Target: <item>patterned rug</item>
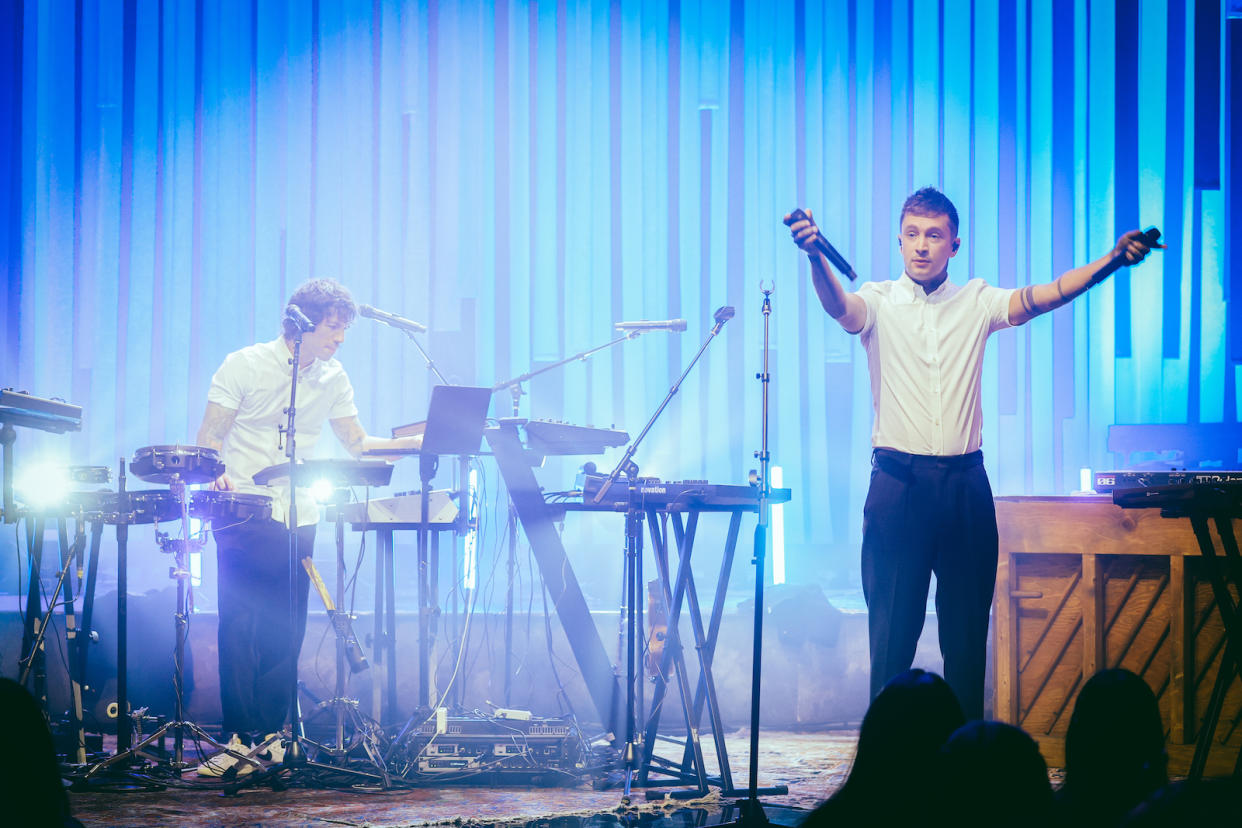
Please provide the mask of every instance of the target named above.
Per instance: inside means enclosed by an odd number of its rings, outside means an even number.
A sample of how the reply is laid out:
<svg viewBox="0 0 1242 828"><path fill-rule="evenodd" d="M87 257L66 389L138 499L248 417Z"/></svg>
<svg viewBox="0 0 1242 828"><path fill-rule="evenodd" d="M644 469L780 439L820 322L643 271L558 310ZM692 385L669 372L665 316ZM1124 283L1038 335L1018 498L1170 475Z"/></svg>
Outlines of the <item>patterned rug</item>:
<svg viewBox="0 0 1242 828"><path fill-rule="evenodd" d="M611 813L609 821L627 824L710 824L710 814L722 812L730 804L714 791L702 799L648 801L644 791L635 790L628 803L623 803L621 789L595 790L589 784L552 788L462 786L385 791L356 788L273 790L269 788L245 789L235 796L225 796L223 784L186 779L162 790L113 792L72 792L71 800L75 816L88 826L314 826L367 826L371 828L410 828L439 825L504 826L564 819L567 826L578 822L572 818ZM763 798L763 802L800 812L811 810L842 783L858 737L855 731L833 731L821 733L764 732L760 745L760 786L787 784L789 795ZM744 789L748 783L749 737L743 730L726 738L735 785ZM704 746L709 773L716 772L710 740Z"/></svg>

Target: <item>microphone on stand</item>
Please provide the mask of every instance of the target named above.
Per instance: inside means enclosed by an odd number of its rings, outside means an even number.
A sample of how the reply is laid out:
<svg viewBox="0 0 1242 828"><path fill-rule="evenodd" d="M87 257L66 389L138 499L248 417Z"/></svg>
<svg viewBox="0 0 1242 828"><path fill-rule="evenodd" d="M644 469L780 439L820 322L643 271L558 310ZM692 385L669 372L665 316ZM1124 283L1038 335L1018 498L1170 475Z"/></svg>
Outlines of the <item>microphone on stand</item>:
<svg viewBox="0 0 1242 828"><path fill-rule="evenodd" d="M313 332L315 329L315 325L303 312L298 305L291 303L287 305L285 312L285 319L290 320L301 332Z"/></svg>
<svg viewBox="0 0 1242 828"><path fill-rule="evenodd" d="M731 306L723 306L716 310L713 317L716 324L711 331L711 335L714 336L718 334L726 322L733 318L735 314L735 309Z"/></svg>
<svg viewBox="0 0 1242 828"><path fill-rule="evenodd" d="M855 281L857 277L852 267L830 243L823 237L822 232L817 232L813 245L837 270L847 276L851 281ZM790 213L788 224L810 219L801 208L797 208Z"/></svg>
<svg viewBox="0 0 1242 828"><path fill-rule="evenodd" d="M644 320L615 323L614 328L620 331L643 331L666 330L672 332L684 332L687 328L687 323L685 319L673 319L671 320L654 321Z"/></svg>
<svg viewBox="0 0 1242 828"><path fill-rule="evenodd" d="M372 319L409 333L423 333L427 331L427 326L394 314L378 309L366 304L358 305L358 311L361 316Z"/></svg>

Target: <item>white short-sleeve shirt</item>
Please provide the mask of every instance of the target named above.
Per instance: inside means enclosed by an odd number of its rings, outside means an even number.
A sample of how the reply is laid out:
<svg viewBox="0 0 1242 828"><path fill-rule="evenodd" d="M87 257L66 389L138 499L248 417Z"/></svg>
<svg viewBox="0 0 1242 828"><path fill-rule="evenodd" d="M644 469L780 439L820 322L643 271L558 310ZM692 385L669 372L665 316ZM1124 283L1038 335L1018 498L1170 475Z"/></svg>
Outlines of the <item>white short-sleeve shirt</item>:
<svg viewBox="0 0 1242 828"><path fill-rule="evenodd" d="M208 401L237 412L234 422L224 439L220 456L237 492L267 495L273 497L273 519L288 524L288 486L258 486L252 476L263 468L287 461L279 428L288 424L286 410L289 404L292 354L282 337L270 342L259 343L229 354L213 377L208 394ZM296 402L297 449L299 459L311 459L325 420L357 415L352 386L344 369L336 359L318 360L300 370ZM306 489L298 492L298 525L303 526L317 523L320 517L317 505Z"/></svg>
<svg viewBox="0 0 1242 828"><path fill-rule="evenodd" d="M960 455L975 451L982 446L981 377L986 339L994 332L1009 327L1008 311L1012 290L993 287L981 279L972 279L960 287L946 279L930 296L904 272L895 280L865 283L856 291L867 307L867 319L859 333L867 355L875 416L872 438L873 445L919 455Z"/></svg>

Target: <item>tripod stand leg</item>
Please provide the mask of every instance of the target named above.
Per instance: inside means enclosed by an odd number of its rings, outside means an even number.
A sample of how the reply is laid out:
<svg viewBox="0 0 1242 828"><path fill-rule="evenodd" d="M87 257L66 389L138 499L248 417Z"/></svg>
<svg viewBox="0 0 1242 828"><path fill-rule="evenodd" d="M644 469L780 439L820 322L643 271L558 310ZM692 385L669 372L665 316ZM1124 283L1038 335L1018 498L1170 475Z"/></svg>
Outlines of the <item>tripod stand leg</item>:
<svg viewBox="0 0 1242 828"><path fill-rule="evenodd" d="M78 674L83 686L89 690L91 686L88 674L88 657L93 634L92 623L94 602L98 571L98 566L103 527L103 522L93 521L91 525L91 545L87 564L86 583L84 591L82 619L82 634L79 638L77 651L74 656L78 662Z"/></svg>
<svg viewBox="0 0 1242 828"><path fill-rule="evenodd" d="M695 727L699 727L704 703L707 704L721 776L722 789L732 791L734 787L724 736L724 729L718 701L713 687L710 692L707 678L710 673L723 617L724 605L741 525L741 512L734 511L731 517L724 552L721 563L708 627L700 642L701 616L695 630L696 642L700 654L701 670L692 705L692 717ZM692 599L692 608L699 606L691 574L688 586ZM688 765L691 760L688 747L683 759L683 765ZM699 613L698 609L692 609L695 616Z"/></svg>
<svg viewBox="0 0 1242 828"><path fill-rule="evenodd" d="M634 693L635 705L634 720L637 735L641 735L641 730L637 725L645 719L644 712L645 708L644 653L646 644L645 621L645 583L643 571L643 536L640 525L635 563L633 602L632 606L635 624L635 655ZM656 522L656 514L652 511L647 514L649 526Z"/></svg>
<svg viewBox="0 0 1242 828"><path fill-rule="evenodd" d="M437 663L437 649L439 641L439 623L441 612L439 592L439 558L440 532L431 532L430 537L430 551L428 579L429 587L429 617L428 621L429 637L429 656L430 662L428 676L432 697L436 699L437 706L444 705L444 694L439 688L433 665Z"/></svg>
<svg viewBox="0 0 1242 828"><path fill-rule="evenodd" d="M371 710L376 719L382 722L387 720L383 706L384 700L382 694L387 666L384 656L384 562L386 551L384 542L385 534L383 530L376 530L376 541L373 616L373 631L371 644L373 665L379 668L373 673Z"/></svg>
<svg viewBox="0 0 1242 828"><path fill-rule="evenodd" d="M159 762L161 758L146 753L146 747L161 741L172 731L175 739L184 739L184 731L189 731L197 743L207 743L218 749L220 753L225 753L239 760L253 765L256 769L262 766L250 753L240 753L217 741L196 725L189 722L176 721L168 722L131 747L99 762L88 770L84 778L87 782L102 771L113 765L142 756ZM174 770L178 773L185 768L185 764L179 760L173 763Z"/></svg>
<svg viewBox="0 0 1242 828"><path fill-rule="evenodd" d="M367 717L359 711L356 705L346 707L354 733L354 739L345 753L351 752L360 744L363 748L369 761L380 773L383 785L386 789L392 786L391 776L384 758L384 733L382 727L375 721ZM345 700L338 700L343 704Z"/></svg>
<svg viewBox="0 0 1242 828"><path fill-rule="evenodd" d="M505 607L504 652L504 702L506 707L511 705L512 678L512 649L514 606L514 596L516 565L516 553L518 526L516 507L510 498L508 506L507 542L507 554L506 569L507 575Z"/></svg>
<svg viewBox="0 0 1242 828"><path fill-rule="evenodd" d="M46 635L52 626L57 595L63 599L67 653L73 653L76 642L76 630L70 570L76 555L70 547L64 518L57 518L57 525L61 566L56 584L52 590L46 614L42 614L41 601L38 614L28 610L26 629L34 632L34 636L23 648L23 653L30 654L22 660L24 664L19 683L24 684L33 670L36 680L36 688L42 688L40 695L46 716L51 721L55 719L48 708L44 652ZM72 730L76 735L74 757L79 764L85 764L85 736L82 713L81 690L75 667L75 659L70 657L66 664L70 686L70 714ZM32 595L41 595L41 578L36 576L32 583ZM42 521L36 523L36 532L42 534ZM39 544L39 564L41 564L41 541Z"/></svg>
<svg viewBox="0 0 1242 828"><path fill-rule="evenodd" d="M385 580L384 585L386 593L385 614L386 635L385 644L387 651L385 711L387 719L391 721L397 719L397 689L396 636L394 552L392 529L385 531Z"/></svg>
<svg viewBox="0 0 1242 828"><path fill-rule="evenodd" d="M117 557L118 577L117 600L117 677L116 681L117 695L117 749L121 752L129 751L132 741L132 733L129 713L127 679L127 588L127 557L128 525L122 524L117 526Z"/></svg>
<svg viewBox="0 0 1242 828"><path fill-rule="evenodd" d="M184 721L183 677L186 639L188 635L188 609L186 605L186 590L185 577L181 576L183 562L179 561L177 567L177 607L174 625L175 645L174 693L176 701L176 717L178 721ZM184 745L182 732L179 727L174 734L174 763L178 766L182 766ZM185 553L178 553L179 558Z"/></svg>
<svg viewBox="0 0 1242 828"><path fill-rule="evenodd" d="M694 773L697 783L697 793L702 794L707 792L707 780L702 750L697 727L691 719L689 681L683 652L681 646L678 625L681 606L679 601L675 599L671 585L667 541L667 529L658 536L653 532L654 554L661 584L661 594L668 620L665 645L667 655L671 657L676 675L684 721L687 731L687 744L692 752ZM679 589L689 571L691 538L682 538L678 583Z"/></svg>
<svg viewBox="0 0 1242 828"><path fill-rule="evenodd" d="M423 525L418 528L418 580L419 618L418 622L419 632L418 660L419 664L418 695L419 708L425 710L430 707L431 687L432 683L430 673L430 626L429 539L429 530Z"/></svg>
<svg viewBox="0 0 1242 828"><path fill-rule="evenodd" d="M625 588L627 610L626 617L626 701L625 744L622 757L624 772L623 801L628 803L633 783L638 767L641 747L637 742L637 697L641 690L638 660L638 644L640 632L637 608L641 597L640 583L641 579L642 529L643 513L631 507L626 518L626 564L627 581Z"/></svg>
<svg viewBox="0 0 1242 828"><path fill-rule="evenodd" d="M58 528L62 561L61 584L65 623L66 651L69 655L67 666L70 684L70 717L75 739L74 755L77 764L86 764L85 734L83 715L81 674L78 668L76 653L79 646L73 591L67 573L85 540L80 521L78 522L73 545L69 546L65 520L60 518Z"/></svg>
<svg viewBox="0 0 1242 828"><path fill-rule="evenodd" d="M34 679L34 695L42 710L47 711L47 697L44 658L42 643L46 621L41 615L41 582L44 523L43 518L28 518L26 520L28 559L27 563L28 583L25 605L25 619L21 652L23 667L19 682L25 685L33 673Z"/></svg>
<svg viewBox="0 0 1242 828"><path fill-rule="evenodd" d="M335 525L336 557L337 570L336 575L336 607L343 607L345 603L345 574L343 494L339 494L337 504ZM345 668L346 660L345 643L338 634L336 638L336 657L335 661L336 673L335 700L339 701L345 694ZM335 721L335 747L339 752L344 750L344 713L338 705Z"/></svg>

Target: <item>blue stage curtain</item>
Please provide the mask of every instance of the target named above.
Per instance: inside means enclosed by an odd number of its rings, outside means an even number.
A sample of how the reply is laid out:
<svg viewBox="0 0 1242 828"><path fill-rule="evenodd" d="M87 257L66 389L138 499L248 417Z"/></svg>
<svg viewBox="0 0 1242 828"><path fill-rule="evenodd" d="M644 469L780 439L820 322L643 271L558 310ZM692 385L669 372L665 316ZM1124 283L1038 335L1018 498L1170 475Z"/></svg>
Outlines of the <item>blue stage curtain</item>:
<svg viewBox="0 0 1242 828"><path fill-rule="evenodd" d="M639 430L709 330L716 306L738 309L637 457L644 474L743 483L759 442L760 282L773 282L772 453L796 495L786 514L791 578L854 564L868 467L871 408L864 352L820 310L780 217L801 204L865 279L892 279L900 270L895 227L902 198L920 185L938 185L958 204L964 248L950 274L1019 288L1104 254L1124 229L1158 224L1171 248L1064 309L992 340L985 373L986 457L997 494L1062 493L1077 489L1079 467L1110 468L1109 424L1236 420L1235 366L1225 349L1228 228L1220 172L1230 161L1215 131L1222 124L1220 62L1196 54L1195 43L1221 43L1220 18L1185 0L1010 2L983 0L586 0L404 3L333 0L123 0L85 2L5 2L0 65L0 262L8 288L0 299L5 384L85 406L83 433L47 443L79 463L108 464L146 444L193 441L211 373L229 351L276 335L284 299L305 277L337 277L363 301L428 323L427 347L452 381L488 385L607 341L620 319L686 317L685 334L653 333L530 382L522 414ZM430 382L420 356L397 332L359 320L343 352L366 427L374 433L423 416ZM565 460L544 471L546 487L571 488L574 464ZM494 414L508 414L509 397L497 396Z"/></svg>

